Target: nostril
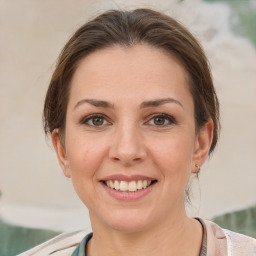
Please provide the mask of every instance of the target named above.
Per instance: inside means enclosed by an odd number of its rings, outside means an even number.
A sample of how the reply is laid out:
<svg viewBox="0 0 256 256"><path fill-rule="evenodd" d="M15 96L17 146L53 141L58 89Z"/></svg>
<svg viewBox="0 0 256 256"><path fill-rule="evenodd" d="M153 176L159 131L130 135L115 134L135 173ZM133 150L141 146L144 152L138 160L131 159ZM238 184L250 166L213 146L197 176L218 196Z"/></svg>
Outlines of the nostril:
<svg viewBox="0 0 256 256"><path fill-rule="evenodd" d="M110 148L109 155L110 159L112 159L112 161L125 163L124 165L137 163L145 159L146 155L147 155L144 148L136 144L137 145L133 145L132 143L127 142L127 140L125 140L125 142L120 143L116 145L115 144Z"/></svg>
<svg viewBox="0 0 256 256"><path fill-rule="evenodd" d="M143 158L134 156L127 154L121 154L123 155L112 156L112 159L115 161L125 161L125 162L127 161L132 162L137 161L135 162L141 161L141 159Z"/></svg>
<svg viewBox="0 0 256 256"><path fill-rule="evenodd" d="M130 159L124 158L126 159L122 158L114 157L112 159L116 162L120 161L125 162L131 163L134 162L140 162L142 159L138 157L133 159L131 157Z"/></svg>

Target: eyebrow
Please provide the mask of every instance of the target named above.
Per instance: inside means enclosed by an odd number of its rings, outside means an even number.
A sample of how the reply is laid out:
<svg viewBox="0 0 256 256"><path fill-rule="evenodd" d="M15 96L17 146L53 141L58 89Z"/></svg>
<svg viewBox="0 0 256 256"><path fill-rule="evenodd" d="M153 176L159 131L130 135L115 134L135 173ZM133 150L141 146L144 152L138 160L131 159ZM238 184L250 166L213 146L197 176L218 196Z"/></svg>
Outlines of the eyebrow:
<svg viewBox="0 0 256 256"><path fill-rule="evenodd" d="M84 103L88 103L96 107L110 108L114 108L114 105L109 103L106 101L99 100L93 99L83 99L79 101L78 101L75 106L74 109L75 110L76 108Z"/></svg>
<svg viewBox="0 0 256 256"><path fill-rule="evenodd" d="M183 109L183 106L180 101L176 100L172 98L164 98L162 99L158 99L149 101L145 101L140 104L140 108L156 107L167 103L174 103L180 105ZM85 103L88 103L96 107L109 108L114 108L114 105L106 101L99 100L93 99L83 99L79 101L78 101L74 108L74 110L79 106Z"/></svg>
<svg viewBox="0 0 256 256"><path fill-rule="evenodd" d="M155 107L168 103L174 103L180 105L183 109L183 106L181 102L175 99L171 98L162 98L164 99L159 99L150 101L146 101L141 103L140 108Z"/></svg>

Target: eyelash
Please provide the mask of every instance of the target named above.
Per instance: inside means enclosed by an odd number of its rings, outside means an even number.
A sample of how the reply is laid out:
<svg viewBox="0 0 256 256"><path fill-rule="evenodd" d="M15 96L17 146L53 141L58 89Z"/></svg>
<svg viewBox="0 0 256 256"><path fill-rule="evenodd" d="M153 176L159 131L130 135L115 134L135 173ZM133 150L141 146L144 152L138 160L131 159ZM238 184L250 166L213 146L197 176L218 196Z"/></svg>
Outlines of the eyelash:
<svg viewBox="0 0 256 256"><path fill-rule="evenodd" d="M164 113L155 113L157 114L153 114L148 117L148 121L145 123L147 124L158 127L165 127L177 123L175 118L174 117ZM109 125L112 124L108 121L106 116L102 114L92 114L83 119L82 119L80 123L91 127L99 128L105 125ZM165 118L164 123L167 119L168 123L169 124L159 124L161 125L154 124L150 124L151 121L154 121L155 118ZM89 124L89 121L91 121L96 118L99 118L103 120L103 123L104 124L99 125ZM107 122L107 124L105 123L104 122Z"/></svg>
<svg viewBox="0 0 256 256"><path fill-rule="evenodd" d="M80 123L91 127L102 127L104 125L109 125L110 123L107 119L105 115L101 114L93 114L86 117L87 118L82 119ZM96 118L100 118L103 119L103 122L107 122L107 124L98 125L98 126L93 124L89 124L89 121L91 121Z"/></svg>
<svg viewBox="0 0 256 256"><path fill-rule="evenodd" d="M174 117L164 113L155 113L157 114L153 114L149 116L149 121L147 121L148 125L150 121L154 121L154 118L163 118L168 121L168 124L157 125L155 124L149 124L151 125L159 127L165 127L173 124L177 124L177 122L175 118Z"/></svg>

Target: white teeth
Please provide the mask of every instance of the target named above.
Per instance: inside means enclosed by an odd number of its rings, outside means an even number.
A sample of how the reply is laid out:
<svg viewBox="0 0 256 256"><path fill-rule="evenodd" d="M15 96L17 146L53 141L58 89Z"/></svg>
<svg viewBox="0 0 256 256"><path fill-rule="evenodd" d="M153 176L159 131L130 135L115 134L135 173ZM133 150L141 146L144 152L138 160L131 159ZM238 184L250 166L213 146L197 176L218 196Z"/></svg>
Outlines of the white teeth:
<svg viewBox="0 0 256 256"><path fill-rule="evenodd" d="M142 184L142 180L139 180L137 183L137 189L139 189L139 190L143 188Z"/></svg>
<svg viewBox="0 0 256 256"><path fill-rule="evenodd" d="M114 187L114 185L113 181L110 180L110 186L113 190Z"/></svg>
<svg viewBox="0 0 256 256"><path fill-rule="evenodd" d="M143 188L145 189L147 186L147 180L143 180L142 185Z"/></svg>
<svg viewBox="0 0 256 256"><path fill-rule="evenodd" d="M107 180L105 184L109 187L113 189L118 190L125 192L129 191L130 192L135 192L135 191L147 188L153 182L150 180L142 180L134 181L126 182L128 181L111 180Z"/></svg>
<svg viewBox="0 0 256 256"><path fill-rule="evenodd" d="M135 191L137 190L137 186L135 181L131 181L130 183L129 181L129 190L130 192Z"/></svg>
<svg viewBox="0 0 256 256"><path fill-rule="evenodd" d="M128 182L124 181L121 181L120 184L120 191L127 191L128 189Z"/></svg>
<svg viewBox="0 0 256 256"><path fill-rule="evenodd" d="M114 182L114 186L115 190L119 190L120 189L120 185L118 181L116 179Z"/></svg>

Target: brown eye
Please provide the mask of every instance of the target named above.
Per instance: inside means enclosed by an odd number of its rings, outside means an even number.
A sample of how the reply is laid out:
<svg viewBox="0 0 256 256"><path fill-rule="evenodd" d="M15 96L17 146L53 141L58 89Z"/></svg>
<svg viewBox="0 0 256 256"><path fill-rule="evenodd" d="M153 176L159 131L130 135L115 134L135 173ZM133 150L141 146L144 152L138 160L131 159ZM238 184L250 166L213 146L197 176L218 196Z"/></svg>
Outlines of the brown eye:
<svg viewBox="0 0 256 256"><path fill-rule="evenodd" d="M148 122L149 125L158 126L163 126L161 127L167 126L173 124L177 123L176 122L176 121L173 117L166 114L158 114L160 115L156 115L151 118Z"/></svg>
<svg viewBox="0 0 256 256"><path fill-rule="evenodd" d="M104 119L101 117L93 117L91 121L94 126L100 126L104 124Z"/></svg>
<svg viewBox="0 0 256 256"><path fill-rule="evenodd" d="M89 126L96 127L100 127L106 125L110 124L109 123L104 116L98 115L92 115L88 117L83 120L82 121L81 123L86 125Z"/></svg>
<svg viewBox="0 0 256 256"><path fill-rule="evenodd" d="M153 120L155 125L164 125L166 120L164 117L155 117Z"/></svg>

